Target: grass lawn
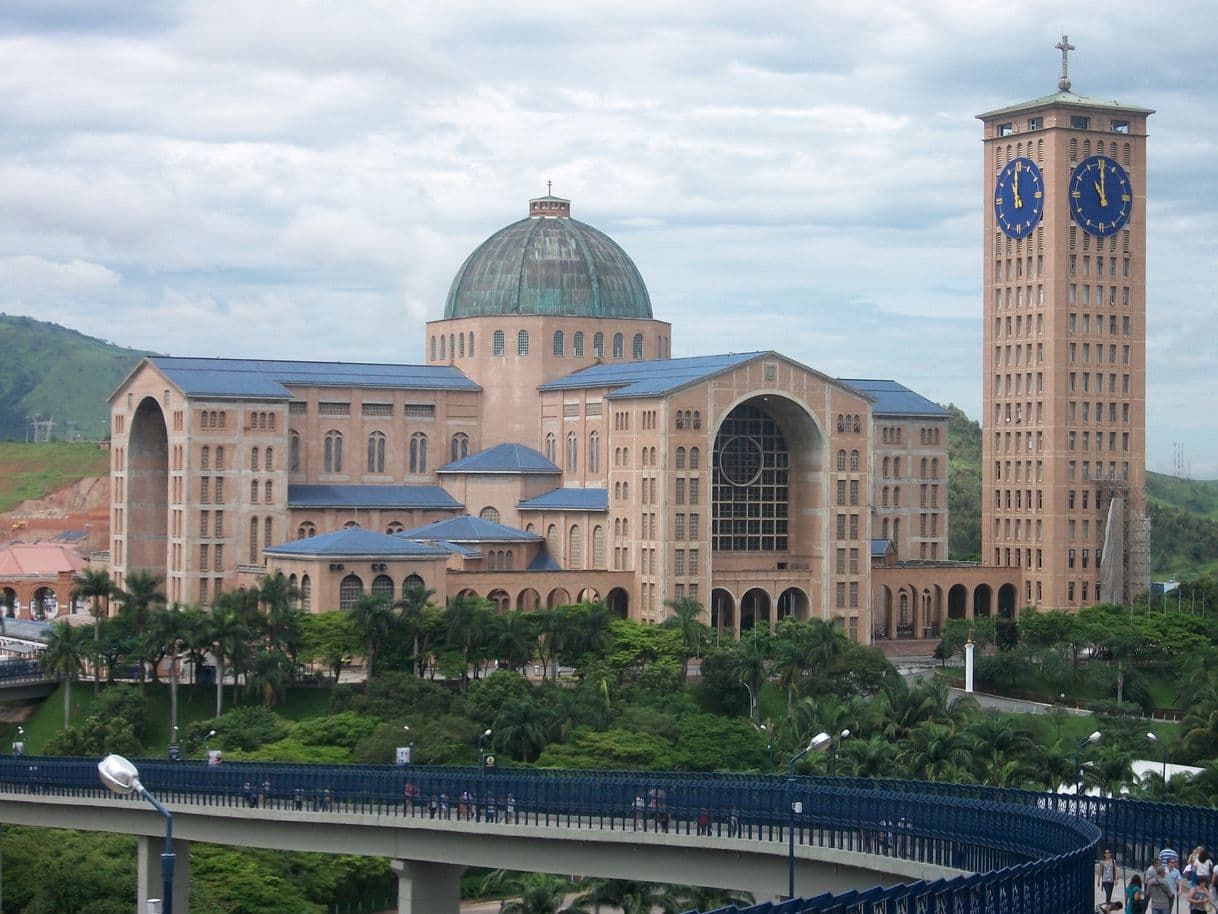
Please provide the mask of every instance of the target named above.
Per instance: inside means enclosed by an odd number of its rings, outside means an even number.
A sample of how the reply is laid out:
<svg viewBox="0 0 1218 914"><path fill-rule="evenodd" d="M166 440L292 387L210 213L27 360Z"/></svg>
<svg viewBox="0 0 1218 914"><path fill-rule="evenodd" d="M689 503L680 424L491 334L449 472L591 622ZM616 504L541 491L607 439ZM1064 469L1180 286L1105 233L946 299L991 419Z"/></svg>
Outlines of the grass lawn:
<svg viewBox="0 0 1218 914"><path fill-rule="evenodd" d="M26 753L37 754L63 726L63 697L62 687L44 702L25 725ZM145 686L148 704L149 722L147 748L150 755L160 755L170 742L170 690L168 685L149 683ZM284 702L275 708L276 712L287 719L295 721L324 716L328 710L331 690L327 688L303 687L289 689ZM196 686L192 697L190 685L180 685L178 692L178 725L183 730L191 723L214 717L215 691L213 686ZM75 682L72 687L72 722L77 723L87 717L94 698L91 682ZM6 747L16 736L17 724L2 724L0 728L0 747ZM225 686L224 709L231 709L231 686Z"/></svg>
<svg viewBox="0 0 1218 914"><path fill-rule="evenodd" d="M16 442L0 442L0 512L9 511L22 501L43 497L84 477L107 475L109 462L109 452L99 448L96 443L68 443L28 444Z"/></svg>

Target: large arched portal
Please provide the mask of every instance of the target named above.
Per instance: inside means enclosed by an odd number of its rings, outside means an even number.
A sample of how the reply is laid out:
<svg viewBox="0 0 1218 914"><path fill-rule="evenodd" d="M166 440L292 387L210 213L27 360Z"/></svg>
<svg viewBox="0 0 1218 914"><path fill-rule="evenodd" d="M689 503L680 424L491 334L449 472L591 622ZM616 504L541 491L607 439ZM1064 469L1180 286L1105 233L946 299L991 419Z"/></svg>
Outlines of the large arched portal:
<svg viewBox="0 0 1218 914"><path fill-rule="evenodd" d="M629 619L629 594L622 588L616 587L610 590L605 600L605 604L611 614L618 618L625 619Z"/></svg>
<svg viewBox="0 0 1218 914"><path fill-rule="evenodd" d="M998 616L1006 620L1014 619L1015 615L1016 589L1013 584L1008 583L1002 585L999 589L997 602Z"/></svg>
<svg viewBox="0 0 1218 914"><path fill-rule="evenodd" d="M161 406L154 398L146 397L139 405L131 421L127 455L127 473L128 507L125 530L115 531L126 535L126 571L147 571L165 578L167 569L169 454L167 428Z"/></svg>
<svg viewBox="0 0 1218 914"><path fill-rule="evenodd" d="M0 588L0 609L5 617L12 618L15 616L18 603L18 599L16 590L10 587Z"/></svg>
<svg viewBox="0 0 1218 914"><path fill-rule="evenodd" d="M974 617L989 617L992 613L992 599L993 595L991 587L986 584L979 584L974 591Z"/></svg>
<svg viewBox="0 0 1218 914"><path fill-rule="evenodd" d="M710 626L718 634L726 633L730 634L734 631L735 617L735 602L731 592L721 588L716 588L712 591L711 600Z"/></svg>
<svg viewBox="0 0 1218 914"><path fill-rule="evenodd" d="M779 620L791 616L800 621L806 621L809 616L809 600L807 594L799 588L791 587L781 593L777 602L777 616Z"/></svg>
<svg viewBox="0 0 1218 914"><path fill-rule="evenodd" d="M772 623L770 610L771 606L770 596L767 592L759 588L752 588L742 596L740 607L741 627L742 631L751 629L755 626L764 623L768 624Z"/></svg>
<svg viewBox="0 0 1218 914"><path fill-rule="evenodd" d="M967 588L962 584L956 584L951 587L948 594L948 616L952 619L964 619L967 615L967 603L968 597Z"/></svg>
<svg viewBox="0 0 1218 914"><path fill-rule="evenodd" d="M712 456L712 549L717 553L734 553L737 566L742 557L754 555L768 565L775 555L806 555L809 562L818 536L813 519L819 506L817 486L799 484L820 470L824 452L824 437L811 415L798 403L778 395L755 396L735 406L723 419L716 434ZM743 601L740 622L744 625Z"/></svg>
<svg viewBox="0 0 1218 914"><path fill-rule="evenodd" d="M562 605L569 605L571 601L569 593L565 588L554 588L548 595L546 601L546 609L552 609Z"/></svg>

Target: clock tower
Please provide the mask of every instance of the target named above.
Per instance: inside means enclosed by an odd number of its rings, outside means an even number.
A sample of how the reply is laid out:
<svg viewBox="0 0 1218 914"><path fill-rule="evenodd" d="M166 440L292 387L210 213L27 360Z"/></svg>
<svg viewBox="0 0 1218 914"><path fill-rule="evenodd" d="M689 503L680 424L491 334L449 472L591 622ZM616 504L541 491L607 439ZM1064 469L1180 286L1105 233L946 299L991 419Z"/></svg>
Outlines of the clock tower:
<svg viewBox="0 0 1218 914"><path fill-rule="evenodd" d="M1148 585L1149 528L1145 510L1145 406L1147 121L1153 110L1074 93L1068 73L1069 40L1058 42L1062 65L1056 94L982 114L984 159L983 320L982 561L1022 570L1021 605L1074 610L1094 602L1126 602Z"/></svg>

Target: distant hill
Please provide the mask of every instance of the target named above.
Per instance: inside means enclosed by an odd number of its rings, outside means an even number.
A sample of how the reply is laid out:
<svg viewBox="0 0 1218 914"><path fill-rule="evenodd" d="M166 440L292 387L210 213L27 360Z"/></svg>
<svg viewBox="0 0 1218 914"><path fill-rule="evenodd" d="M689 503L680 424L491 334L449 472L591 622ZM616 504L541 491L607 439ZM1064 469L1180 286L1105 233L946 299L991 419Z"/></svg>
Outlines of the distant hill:
<svg viewBox="0 0 1218 914"><path fill-rule="evenodd" d="M969 418L960 407L950 404L946 407L951 415L948 428L949 438L949 553L952 560L979 561L981 549L981 428L978 422Z"/></svg>
<svg viewBox="0 0 1218 914"><path fill-rule="evenodd" d="M113 345L58 325L29 318L0 314L0 424L0 440L26 440L29 429L28 416L54 420L50 440L99 439L108 431L108 411L106 399L146 353Z"/></svg>

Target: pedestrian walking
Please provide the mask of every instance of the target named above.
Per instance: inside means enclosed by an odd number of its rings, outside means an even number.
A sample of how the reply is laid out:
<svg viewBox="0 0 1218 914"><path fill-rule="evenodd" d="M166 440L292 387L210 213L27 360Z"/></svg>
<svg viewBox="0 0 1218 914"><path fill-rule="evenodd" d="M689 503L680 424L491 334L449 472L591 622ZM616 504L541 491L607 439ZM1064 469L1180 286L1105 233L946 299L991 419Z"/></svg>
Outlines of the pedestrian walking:
<svg viewBox="0 0 1218 914"><path fill-rule="evenodd" d="M1106 905L1111 902L1113 889L1116 882L1116 864L1111 850L1105 849L1101 860L1096 869L1097 887L1103 890Z"/></svg>

